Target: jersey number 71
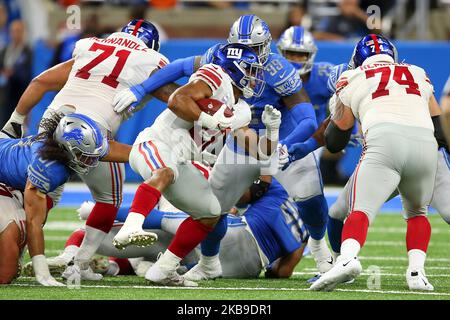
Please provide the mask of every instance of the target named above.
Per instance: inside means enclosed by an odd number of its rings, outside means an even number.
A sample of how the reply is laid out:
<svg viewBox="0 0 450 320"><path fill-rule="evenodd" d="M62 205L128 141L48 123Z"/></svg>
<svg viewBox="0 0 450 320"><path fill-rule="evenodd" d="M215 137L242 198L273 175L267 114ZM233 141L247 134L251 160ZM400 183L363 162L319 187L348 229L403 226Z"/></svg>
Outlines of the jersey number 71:
<svg viewBox="0 0 450 320"><path fill-rule="evenodd" d="M88 51L102 51L100 54L83 67L79 69L75 75L75 77L84 79L88 79L91 75L90 70L111 56L115 51L116 47L114 46L107 45L94 42ZM103 77L101 82L113 88L117 88L119 83L117 79L121 72L131 52L123 49L116 52L115 55L118 59L112 71L109 75Z"/></svg>
<svg viewBox="0 0 450 320"><path fill-rule="evenodd" d="M413 76L407 66L395 66L394 71L393 80L397 82L398 84L403 86L407 86L406 93L421 96L419 89L418 91L419 85L415 81ZM365 74L367 79L374 77L376 73L381 73L380 82L376 91L372 93L372 100L380 97L389 95L389 92L386 88L391 78L392 69L387 66L374 69L366 70Z"/></svg>

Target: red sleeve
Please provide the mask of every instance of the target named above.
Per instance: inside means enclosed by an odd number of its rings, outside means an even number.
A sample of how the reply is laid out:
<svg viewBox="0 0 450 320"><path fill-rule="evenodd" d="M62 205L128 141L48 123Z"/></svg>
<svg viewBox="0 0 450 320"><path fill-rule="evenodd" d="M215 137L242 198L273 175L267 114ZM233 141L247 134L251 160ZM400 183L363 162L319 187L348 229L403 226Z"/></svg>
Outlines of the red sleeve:
<svg viewBox="0 0 450 320"><path fill-rule="evenodd" d="M202 67L195 73L195 78L201 79L202 80L210 86L214 93L220 86L222 83L222 77L218 71L217 68L211 65L206 65Z"/></svg>

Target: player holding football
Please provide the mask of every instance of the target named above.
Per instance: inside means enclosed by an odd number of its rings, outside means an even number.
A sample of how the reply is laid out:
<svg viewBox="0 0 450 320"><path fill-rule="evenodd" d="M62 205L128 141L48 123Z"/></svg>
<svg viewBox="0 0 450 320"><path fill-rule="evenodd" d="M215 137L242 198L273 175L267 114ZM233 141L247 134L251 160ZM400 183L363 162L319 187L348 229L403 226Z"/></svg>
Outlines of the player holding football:
<svg viewBox="0 0 450 320"><path fill-rule="evenodd" d="M280 127L280 142L289 147L296 142L306 140L317 129L317 125L314 109L304 89L298 71L283 56L271 52L270 48L272 37L268 25L261 19L254 15L242 15L231 27L228 39L228 43L242 43L250 46L257 52L264 67L264 73L266 85L260 97L245 97L245 101L252 106L252 120L249 126L257 131L263 129L261 118L262 113L266 105L271 105L282 112L282 123ZM315 190L298 186L297 182L301 180L302 172L294 165L290 169L278 174L277 178L286 189L291 197L297 200L304 221L313 239L320 239L315 243L311 241L311 248L314 256L318 258L317 266L324 272L331 267L331 253L322 239L326 228L326 220L328 216L326 204L323 200L320 181L317 181L318 195L314 194ZM210 62L213 55L222 45L218 44L211 48L201 57L190 57L177 60L155 73L154 77L141 84L119 92L114 99L115 108L116 112L122 112L142 100L145 95L165 84L184 76L190 76L199 66ZM317 164L314 162L314 170Z"/></svg>
<svg viewBox="0 0 450 320"><path fill-rule="evenodd" d="M2 135L0 143L0 200L2 211L0 215L0 284L10 283L17 272L19 261L26 243L32 259L37 282L45 286L63 286L50 275L44 254L44 237L42 227L46 220L48 211L58 202L58 196L54 191L66 182L73 173L85 174L98 165L98 159L120 161L127 161L127 156L121 155L125 146L114 142L109 146L99 127L89 118L80 114L72 113L66 116L59 114L54 114L52 118L44 119L41 123L42 133L36 136L31 136L20 139L10 139Z"/></svg>
<svg viewBox="0 0 450 320"><path fill-rule="evenodd" d="M244 94L248 96L260 94L264 86L262 67L256 54L251 48L240 44L230 44L223 47L214 54L212 63L204 65L190 77L188 84L176 90L169 100L169 106L175 105L192 113L190 122L179 118L170 110L165 110L155 121L153 125L140 133L135 142L130 157L130 166L145 179L136 192L129 214L124 225L114 239L115 246L119 248L132 244L147 245L156 241L156 235L141 230L145 218L158 202L162 192L169 202L179 209L188 213L190 217L181 224L168 248L158 261L146 273L145 278L153 283L178 286L196 286L197 284L177 274L176 269L181 260L201 242L214 229L222 214L228 210L224 201L219 201L213 190L230 185L220 169L211 175L218 177L208 182L191 162L199 158L201 152L191 134L195 122L205 129L214 130L218 133L227 128L231 128L235 137L246 137L242 141L257 142L253 145L240 145L256 159L268 159L275 149L278 141L278 129L281 121L279 112L270 107L265 108L263 119L266 126L266 135L258 139L255 133L247 127L251 117L249 106L238 98ZM196 101L210 97L224 103L214 115L210 115L200 109ZM243 188L241 195L255 178L246 183L245 177L241 176L242 182L236 189ZM233 116L227 118L224 113L227 106L233 111ZM219 163L222 155L218 156Z"/></svg>
<svg viewBox="0 0 450 320"><path fill-rule="evenodd" d="M25 117L47 91L60 90L44 115L44 119L60 106L67 104L76 106L76 112L87 116L99 125L104 136L111 140L115 135L122 121L132 114L120 115L114 112L112 102L115 93L145 80L155 71L168 63L167 59L159 53L159 37L157 29L150 22L143 20L133 20L118 32L112 34L105 39L91 38L82 39L77 42L73 54L73 58L42 73L32 81L22 96L11 118L2 130L13 137L20 137L22 133L21 128ZM81 249L75 258L75 266L68 270L67 277L73 272L80 275L82 279L100 280L101 276L88 271L88 262L110 229L122 200L122 188L125 177L124 166L118 163L101 163L87 175L80 176L82 180L87 184L96 203L92 214L87 222L86 235ZM168 84L153 94L165 102L177 86Z"/></svg>
<svg viewBox="0 0 450 320"><path fill-rule="evenodd" d="M326 273L311 286L311 290L332 290L338 284L353 279L360 274L362 268L357 256L365 242L369 225L374 219L381 206L398 187L407 219L407 232L406 239L409 261L406 277L409 289L434 290L424 273L425 257L431 233L431 228L427 218L427 207L431 201L435 179L438 155L433 123L430 117L439 114L440 110L433 94L433 88L424 70L416 66L398 63L396 49L389 40L379 35L371 34L361 39L356 46L352 59L355 69L344 72L340 77L336 86L336 106L332 112L333 116L324 133L326 146L332 153L342 150L348 142L356 118L361 124L365 141L363 154L355 171L350 196L350 213L343 226L341 253L332 269Z"/></svg>

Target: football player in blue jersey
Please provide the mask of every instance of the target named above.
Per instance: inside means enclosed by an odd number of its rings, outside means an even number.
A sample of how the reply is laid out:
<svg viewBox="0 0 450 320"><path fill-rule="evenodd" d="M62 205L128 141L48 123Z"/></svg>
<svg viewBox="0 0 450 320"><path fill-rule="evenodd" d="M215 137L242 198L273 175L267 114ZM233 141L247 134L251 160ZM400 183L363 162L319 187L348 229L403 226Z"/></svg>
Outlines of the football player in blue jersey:
<svg viewBox="0 0 450 320"><path fill-rule="evenodd" d="M219 257L222 268L222 273L216 275L226 278L254 278L259 276L265 268L265 278L289 278L300 260L309 235L299 213L298 208L283 188L274 178L271 182L270 175L259 178L269 184L264 197L255 200L250 188L239 201L241 205L251 203L243 214L238 216L230 214L225 219L228 225L228 229L220 244ZM182 222L189 217L185 212L179 212L163 198L159 205L159 209L153 209L144 222L143 229L158 233L158 242L151 247L141 248L134 246L128 247L124 250L117 250L112 244L111 240L118 231L128 215L129 208L124 207L120 209L116 218L117 222L107 237L100 246L96 254L120 258L128 258L137 274L143 276L148 268L156 259L159 252L166 250L173 236ZM49 264L54 268L55 272L69 262L76 253L82 241L83 231L78 228L68 240L66 248L59 256L49 259ZM93 204L85 203L77 210L83 219L87 219L92 209ZM184 265L190 267L198 261L198 256L195 251L188 258L183 260ZM139 266L133 258L143 258L138 262L145 261ZM29 263L25 268L27 274L31 274ZM118 273L117 267L113 275ZM208 275L207 279L214 278Z"/></svg>
<svg viewBox="0 0 450 320"><path fill-rule="evenodd" d="M11 139L3 133L0 139L0 200L2 211L0 215L0 283L10 283L17 272L21 253L26 244L33 262L37 281L44 286L62 286L50 275L44 254L44 236L42 227L47 217L47 213L58 199L52 194L56 189L64 184L74 172L84 174L97 165L100 159L106 161L110 160L126 162L130 150L129 146L116 143L108 145L107 141L96 124L84 115L74 113L67 115L56 113L50 118L46 119L41 122L42 133L36 136L31 136L20 139Z"/></svg>
<svg viewBox="0 0 450 320"><path fill-rule="evenodd" d="M228 39L228 43L242 43L251 47L257 52L265 70L264 74L266 85L264 90L260 97L248 97L244 99L252 106L252 121L248 127L259 131L264 128L261 118L262 113L266 105L271 105L282 112L282 122L280 128L280 143L288 147L297 142L306 140L317 129L317 122L314 109L304 88L299 74L292 64L279 54L271 52L270 47L272 38L268 25L261 19L254 15L242 15L231 27ZM176 80L184 76L190 76L199 66L210 62L215 51L222 46L218 44L209 49L202 57L190 57L176 60L153 74L153 76L141 84L122 91L115 96L114 103L116 112L127 112L140 102L145 95L152 92L161 86ZM317 182L320 190L318 197L301 187L308 183L304 181L299 185L302 174L295 165L291 165L288 169L277 174L277 178L299 205L305 222L313 238L322 239L325 232L327 213L327 207L323 205L320 181ZM328 248L322 242L318 246L313 246L312 251L313 255L320 257L320 265L330 265L331 254ZM317 164L313 156L311 165L317 170Z"/></svg>

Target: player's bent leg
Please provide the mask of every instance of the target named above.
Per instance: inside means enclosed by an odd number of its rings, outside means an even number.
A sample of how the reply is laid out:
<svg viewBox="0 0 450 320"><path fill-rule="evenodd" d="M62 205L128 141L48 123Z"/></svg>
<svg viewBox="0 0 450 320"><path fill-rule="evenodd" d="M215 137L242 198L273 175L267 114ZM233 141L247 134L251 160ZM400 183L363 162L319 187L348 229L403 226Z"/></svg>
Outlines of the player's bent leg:
<svg viewBox="0 0 450 320"><path fill-rule="evenodd" d="M70 277L74 274L81 274L81 279L90 280L102 280L102 275L93 273L89 265L91 259L110 230L122 201L122 189L125 178L125 169L123 164L105 162L100 164L86 175L80 176L88 186L95 201L95 204L86 222L86 233L81 246L75 257L73 266L69 266L63 274L65 278Z"/></svg>
<svg viewBox="0 0 450 320"><path fill-rule="evenodd" d="M438 154L438 159L436 176L433 195L431 206L436 209L441 216L447 224L450 224L450 197L448 196L450 193L450 158L445 149L441 148Z"/></svg>
<svg viewBox="0 0 450 320"><path fill-rule="evenodd" d="M227 214L221 216L214 228L201 243L201 255L198 264L188 271L184 276L188 280L196 281L214 279L218 278L222 276L222 269L219 257L219 251L221 242L227 231Z"/></svg>
<svg viewBox="0 0 450 320"><path fill-rule="evenodd" d="M406 243L408 254L409 264L406 273L406 280L410 290L423 290L430 291L434 289L426 277L424 269L426 254L431 234L431 227L426 216L427 212L427 208L431 201L436 180L436 174L438 159L438 154L436 151L436 143L434 139L428 142L422 140L416 141L414 147L410 152L409 157L416 160L410 162L405 172L401 182L398 188L400 193L407 220L407 226Z"/></svg>
<svg viewBox="0 0 450 320"><path fill-rule="evenodd" d="M344 224L342 235L341 253L332 269L321 276L310 288L311 290L322 291L330 291L334 289L336 285L351 280L359 275L362 270L361 265L357 257L366 240L369 225L374 219L376 214L384 203L397 187L400 181L400 175L395 169L391 168L392 164L389 157L379 159L380 151L375 147L364 155L356 169L352 183L352 194L350 206L351 212Z"/></svg>
<svg viewBox="0 0 450 320"><path fill-rule="evenodd" d="M20 249L20 231L16 223L12 222L7 225L7 226L0 234L0 284L8 284L12 282L14 278L18 276L19 271Z"/></svg>
<svg viewBox="0 0 450 320"><path fill-rule="evenodd" d="M150 212L158 203L162 193L167 190L170 185L176 183L178 175L178 170L176 165L172 160L172 156L170 148L164 143L156 141L150 141L133 146L130 156L130 164L134 171L140 174L146 180L138 188L134 197L130 211L122 228L114 239L114 244L117 248L122 249L129 245L134 244L140 246L148 246L153 244L157 239L156 234L144 231L142 227L145 219Z"/></svg>

